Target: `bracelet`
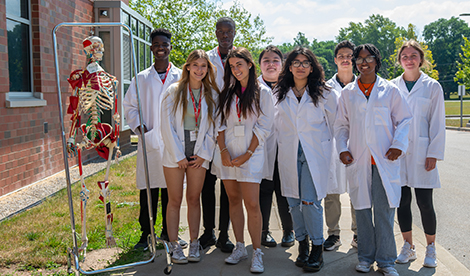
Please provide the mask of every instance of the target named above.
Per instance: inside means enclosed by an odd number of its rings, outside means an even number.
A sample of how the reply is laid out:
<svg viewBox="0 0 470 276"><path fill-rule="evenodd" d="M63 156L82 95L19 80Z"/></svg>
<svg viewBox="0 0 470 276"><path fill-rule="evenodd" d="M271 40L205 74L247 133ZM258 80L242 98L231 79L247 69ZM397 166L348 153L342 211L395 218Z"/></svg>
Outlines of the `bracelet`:
<svg viewBox="0 0 470 276"><path fill-rule="evenodd" d="M253 151L252 151L248 149L246 152L251 155L250 156L250 158L253 154Z"/></svg>
<svg viewBox="0 0 470 276"><path fill-rule="evenodd" d="M220 153L224 153L223 152L228 150L226 147L224 148L221 150L220 149Z"/></svg>

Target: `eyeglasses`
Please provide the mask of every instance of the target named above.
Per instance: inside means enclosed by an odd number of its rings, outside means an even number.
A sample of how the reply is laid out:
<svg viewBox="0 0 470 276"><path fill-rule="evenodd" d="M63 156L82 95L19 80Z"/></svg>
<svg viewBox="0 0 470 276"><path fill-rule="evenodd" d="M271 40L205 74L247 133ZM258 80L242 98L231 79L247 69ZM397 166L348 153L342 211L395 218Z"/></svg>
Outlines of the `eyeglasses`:
<svg viewBox="0 0 470 276"><path fill-rule="evenodd" d="M341 59L341 60L345 59L347 60L351 60L353 56L351 55L339 55L338 54L337 59Z"/></svg>
<svg viewBox="0 0 470 276"><path fill-rule="evenodd" d="M368 56L364 58L359 57L355 59L355 63L358 64L362 64L365 60L368 63L370 63L374 61L375 60L375 56L373 55L369 55L371 56Z"/></svg>
<svg viewBox="0 0 470 276"><path fill-rule="evenodd" d="M311 64L311 62L307 60L302 61L304 62L297 61L299 60L296 60L292 61L292 66L298 68L296 67L300 67L302 65L303 68L309 68Z"/></svg>

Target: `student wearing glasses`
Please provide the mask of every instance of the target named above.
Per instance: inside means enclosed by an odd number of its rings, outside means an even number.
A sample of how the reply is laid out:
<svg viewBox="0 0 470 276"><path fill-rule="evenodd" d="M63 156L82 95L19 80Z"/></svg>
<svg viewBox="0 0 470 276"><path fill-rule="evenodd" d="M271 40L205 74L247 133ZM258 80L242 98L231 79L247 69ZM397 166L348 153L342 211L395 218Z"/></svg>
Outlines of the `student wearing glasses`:
<svg viewBox="0 0 470 276"><path fill-rule="evenodd" d="M223 182L229 199L230 209L230 215L236 240L236 245L231 255L224 261L229 264L236 264L248 257L244 241L244 217L242 201L247 212L248 230L251 238L253 249L252 261L250 271L256 273L264 272L261 247L261 215L259 203L259 184L264 177L265 147L265 142L271 131L274 114L274 105L272 101L271 93L267 87L259 84L256 75L256 68L251 55L247 49L240 47L234 49L228 53L224 78L224 87L219 98L218 113L220 123L217 140L220 151L215 153L212 170Z"/></svg>
<svg viewBox="0 0 470 276"><path fill-rule="evenodd" d="M395 85L379 77L377 73L381 65L381 56L379 51L373 44L365 44L356 47L353 53L353 66L360 74L356 82L345 87L341 92L335 124L335 135L338 153L342 162L347 166L346 171L349 188L349 192L356 214L358 238L358 256L359 262L356 266L356 271L365 273L369 272L372 264L376 261L380 272L387 276L399 275L394 266L397 254L393 229L395 210L399 205L401 194L400 161L408 147L408 133L412 115L407 103L403 96Z"/></svg>
<svg viewBox="0 0 470 276"><path fill-rule="evenodd" d="M312 51L304 47L297 47L288 55L275 90L277 98L275 121L275 127L278 132L278 147L279 171L281 180L282 194L287 198L293 221L295 236L299 244L299 254L295 262L296 266L302 267L305 272L319 272L323 265L323 209L320 201L326 196L328 184L336 179L331 169L333 149L333 125L336 113L337 103L337 96L325 83L323 69ZM310 239L313 245L310 251Z"/></svg>
<svg viewBox="0 0 470 276"><path fill-rule="evenodd" d="M273 124L273 130L267 139L266 144L267 158L265 167L268 171L268 177L262 180L260 187L260 204L263 224L262 229L261 244L270 247L275 247L277 244L269 230L269 223L272 206L273 192L275 192L278 211L283 231L281 246L286 247L290 247L294 245L294 238L292 218L289 212L287 200L281 193L281 185L279 175L277 153L277 134ZM258 79L260 83L265 85L272 90L277 82L282 69L283 53L275 46L269 45L260 53L259 62L262 74ZM274 102L278 101L274 98ZM273 93L273 98L275 97Z"/></svg>
<svg viewBox="0 0 470 276"><path fill-rule="evenodd" d="M400 254L397 259L397 263L406 263L417 258L412 238L411 188L414 188L415 196L421 215L421 219L427 242L426 252L423 265L427 267L437 267L435 246L436 222L436 215L434 210L432 194L434 188L440 188L440 183L438 171L436 165L436 160L443 160L445 147L445 108L442 88L438 81L431 78L419 69L423 66L430 66L429 62L425 58L420 44L413 39L403 44L397 55L399 64L403 67L405 73L392 81L397 85L407 101L414 114L410 127L409 141L410 145L408 152L401 165L402 178L403 182L401 202L397 212L404 243Z"/></svg>
<svg viewBox="0 0 470 276"><path fill-rule="evenodd" d="M335 162L337 185L330 185L328 188L328 193L324 201L325 211L325 219L328 229L328 237L324 244L324 249L328 251L333 250L341 245L339 223L341 215L341 206L340 195L346 192L347 188L347 184L345 172L345 166L341 162L335 153L333 160ZM352 42L345 40L336 45L334 52L335 56L334 61L337 66L337 72L327 83L327 85L331 86L339 98L342 90L347 84L355 82L356 78L353 72L352 59L355 46ZM351 225L351 229L354 233L351 245L357 248L357 228L354 208L351 203L351 214L352 220ZM334 150L336 153L336 148Z"/></svg>

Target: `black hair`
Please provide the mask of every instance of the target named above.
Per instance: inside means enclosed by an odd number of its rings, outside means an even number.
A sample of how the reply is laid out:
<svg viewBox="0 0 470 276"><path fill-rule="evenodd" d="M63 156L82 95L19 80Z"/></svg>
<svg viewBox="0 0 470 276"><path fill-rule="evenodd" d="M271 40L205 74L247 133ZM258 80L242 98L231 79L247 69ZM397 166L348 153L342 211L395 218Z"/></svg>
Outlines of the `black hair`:
<svg viewBox="0 0 470 276"><path fill-rule="evenodd" d="M232 50L228 53L224 68L224 87L219 97L219 102L218 113L221 117L222 123L229 116L230 112L231 104L234 98L234 94L238 96L240 100L241 116L247 118L247 115L257 112L258 115L261 111L260 104L260 87L257 78L255 65L252 57L250 53L246 48L239 47ZM233 75L229 63L230 59L235 57L245 60L251 67L249 70L249 77L246 89L242 95L241 91L241 83Z"/></svg>
<svg viewBox="0 0 470 276"><path fill-rule="evenodd" d="M150 37L150 42L152 42L154 37L159 36L164 36L171 40L172 35L170 31L166 29L162 28L157 28L152 31Z"/></svg>
<svg viewBox="0 0 470 276"><path fill-rule="evenodd" d="M234 31L236 28L236 24L234 20L232 18L228 17L222 17L218 19L216 23L216 27L221 23L227 23L232 24Z"/></svg>
<svg viewBox="0 0 470 276"><path fill-rule="evenodd" d="M259 60L259 64L261 64L262 57L263 57L265 53L270 52L272 52L276 54L280 57L281 61L283 60L283 53L277 47L273 45L269 45L260 53Z"/></svg>
<svg viewBox="0 0 470 276"><path fill-rule="evenodd" d="M377 74L381 67L381 55L379 50L375 45L371 44L367 43L369 44L363 44L356 47L353 52L353 57L352 62L353 68L356 73L358 72L356 64L356 59L358 58L359 54L363 49L367 50L370 54L375 56L376 63L375 72Z"/></svg>
<svg viewBox="0 0 470 276"><path fill-rule="evenodd" d="M350 48L353 52L355 48L355 44L348 40L344 40L337 44L334 50L334 56L336 57L339 50L343 48Z"/></svg>
<svg viewBox="0 0 470 276"><path fill-rule="evenodd" d="M316 107L321 96L323 99L323 91L329 91L329 89L326 85L324 73L323 69L321 65L314 54L309 48L298 46L287 55L286 63L285 61L282 72L280 73L279 80L277 84L274 89L278 99L278 103L284 100L287 94L291 87L295 87L295 83L293 75L291 71L290 72L290 67L294 59L299 55L304 55L311 64L312 72L308 76L307 85L308 87L307 91L313 102Z"/></svg>

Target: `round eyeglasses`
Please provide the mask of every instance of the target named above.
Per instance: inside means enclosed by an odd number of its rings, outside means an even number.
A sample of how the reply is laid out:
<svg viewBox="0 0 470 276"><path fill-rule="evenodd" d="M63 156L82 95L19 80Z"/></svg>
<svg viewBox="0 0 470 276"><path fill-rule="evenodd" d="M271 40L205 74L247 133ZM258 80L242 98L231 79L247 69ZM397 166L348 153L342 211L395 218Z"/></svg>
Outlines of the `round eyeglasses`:
<svg viewBox="0 0 470 276"><path fill-rule="evenodd" d="M296 67L300 67L302 65L303 68L309 68L311 64L311 62L307 60L302 61L304 62L297 61L299 60L296 60L292 61L292 66L298 68Z"/></svg>

